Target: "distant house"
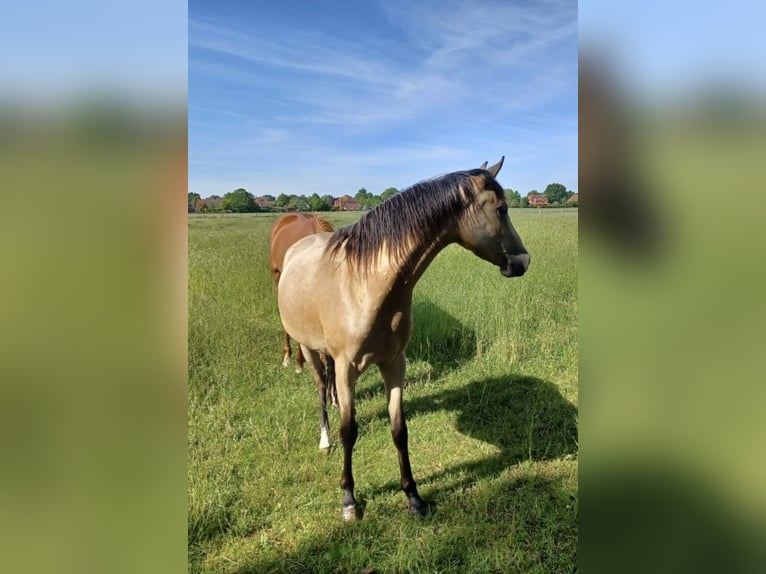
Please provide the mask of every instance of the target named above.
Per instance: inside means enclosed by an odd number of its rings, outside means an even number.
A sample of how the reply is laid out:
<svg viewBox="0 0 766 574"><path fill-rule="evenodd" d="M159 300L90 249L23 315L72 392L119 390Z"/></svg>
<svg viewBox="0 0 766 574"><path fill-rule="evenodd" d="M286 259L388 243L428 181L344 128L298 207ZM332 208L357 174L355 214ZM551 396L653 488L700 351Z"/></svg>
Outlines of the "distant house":
<svg viewBox="0 0 766 574"><path fill-rule="evenodd" d="M269 199L265 197L256 197L254 200L257 205L262 209L267 209L271 208L275 206L275 201Z"/></svg>
<svg viewBox="0 0 766 574"><path fill-rule="evenodd" d="M549 205L548 199L545 195L539 194L528 195L528 202L530 206L540 206Z"/></svg>
<svg viewBox="0 0 766 574"><path fill-rule="evenodd" d="M355 199L347 195L337 198L333 199L333 211L356 211L360 210L360 205Z"/></svg>
<svg viewBox="0 0 766 574"><path fill-rule="evenodd" d="M571 203L575 203L575 202L579 203L579 195L576 193L569 197L566 202L567 204Z"/></svg>

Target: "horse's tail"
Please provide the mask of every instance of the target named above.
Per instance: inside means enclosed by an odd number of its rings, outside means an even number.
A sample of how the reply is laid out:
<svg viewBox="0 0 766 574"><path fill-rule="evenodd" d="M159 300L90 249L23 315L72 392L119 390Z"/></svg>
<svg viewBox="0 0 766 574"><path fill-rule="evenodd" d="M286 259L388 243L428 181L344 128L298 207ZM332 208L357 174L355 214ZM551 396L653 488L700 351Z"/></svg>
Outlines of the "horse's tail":
<svg viewBox="0 0 766 574"><path fill-rule="evenodd" d="M320 216L314 215L315 220L318 228L318 232L334 232L334 227L326 220Z"/></svg>

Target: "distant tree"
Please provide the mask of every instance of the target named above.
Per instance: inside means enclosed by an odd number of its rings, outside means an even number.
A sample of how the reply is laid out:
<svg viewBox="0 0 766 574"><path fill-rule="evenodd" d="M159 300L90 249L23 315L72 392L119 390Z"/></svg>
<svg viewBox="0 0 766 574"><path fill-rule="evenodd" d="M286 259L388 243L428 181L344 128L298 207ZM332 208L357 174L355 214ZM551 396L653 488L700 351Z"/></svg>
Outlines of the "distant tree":
<svg viewBox="0 0 766 574"><path fill-rule="evenodd" d="M361 204L363 202L368 198L369 198L371 194L366 190L367 189L363 187L358 190L354 196L354 199Z"/></svg>
<svg viewBox="0 0 766 574"><path fill-rule="evenodd" d="M279 207L285 207L289 204L290 197L285 194L286 193L281 193L275 200L275 204Z"/></svg>
<svg viewBox="0 0 766 574"><path fill-rule="evenodd" d="M194 192L189 192L188 195L188 205L194 207L196 206L196 202L201 199L201 197L198 193Z"/></svg>
<svg viewBox="0 0 766 574"><path fill-rule="evenodd" d="M202 200L204 204L202 208L202 212L220 212L222 209L222 198L218 195L214 194Z"/></svg>
<svg viewBox="0 0 766 574"><path fill-rule="evenodd" d="M333 208L334 198L330 195L325 195L321 197L322 201L322 207L319 211L331 211Z"/></svg>
<svg viewBox="0 0 766 574"><path fill-rule="evenodd" d="M382 201L381 196L371 195L372 196L368 199L367 206L367 207L372 208L376 207L378 205L383 202Z"/></svg>
<svg viewBox="0 0 766 574"><path fill-rule="evenodd" d="M322 202L321 198L317 193L313 193L308 199L309 206L312 211L320 211L320 206Z"/></svg>
<svg viewBox="0 0 766 574"><path fill-rule="evenodd" d="M546 188L544 194L547 198L549 203L553 205L555 201L559 204L563 203L568 197L567 191L565 186L559 183L550 183Z"/></svg>
<svg viewBox="0 0 766 574"><path fill-rule="evenodd" d="M288 209L292 210L303 211L308 211L310 208L309 203L306 197L303 195L290 194L287 205Z"/></svg>
<svg viewBox="0 0 766 574"><path fill-rule="evenodd" d="M258 211L257 205L254 201L254 196L242 188L240 188L224 195L222 206L223 210L229 212L240 212L238 213Z"/></svg>
<svg viewBox="0 0 766 574"><path fill-rule="evenodd" d="M372 207L373 199L374 196L363 187L356 192L354 198L362 209Z"/></svg>
<svg viewBox="0 0 766 574"><path fill-rule="evenodd" d="M276 199L273 195L267 194L263 195L262 197L265 199L269 201L274 202L276 201Z"/></svg>
<svg viewBox="0 0 766 574"><path fill-rule="evenodd" d="M398 188L393 187L390 187L383 191L380 196L382 202L388 199L399 192Z"/></svg>
<svg viewBox="0 0 766 574"><path fill-rule="evenodd" d="M204 200L199 197L195 200L194 206L196 211L199 212L204 212L208 211L207 206L205 200Z"/></svg>
<svg viewBox="0 0 766 574"><path fill-rule="evenodd" d="M505 189L506 200L508 205L511 207L520 207L522 200L520 193L511 189Z"/></svg>
<svg viewBox="0 0 766 574"><path fill-rule="evenodd" d="M313 193L308 199L308 204L311 211L330 211L332 205L331 196L327 196L320 197L317 193ZM328 202L328 197L331 199Z"/></svg>

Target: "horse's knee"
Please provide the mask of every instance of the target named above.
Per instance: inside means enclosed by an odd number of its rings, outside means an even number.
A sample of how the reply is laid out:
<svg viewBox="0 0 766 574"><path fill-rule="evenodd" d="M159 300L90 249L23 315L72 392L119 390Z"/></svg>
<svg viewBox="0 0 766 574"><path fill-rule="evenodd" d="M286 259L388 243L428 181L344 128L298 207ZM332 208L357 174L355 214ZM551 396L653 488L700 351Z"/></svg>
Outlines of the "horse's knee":
<svg viewBox="0 0 766 574"><path fill-rule="evenodd" d="M344 445L353 447L358 437L358 426L354 418L341 422L339 432Z"/></svg>

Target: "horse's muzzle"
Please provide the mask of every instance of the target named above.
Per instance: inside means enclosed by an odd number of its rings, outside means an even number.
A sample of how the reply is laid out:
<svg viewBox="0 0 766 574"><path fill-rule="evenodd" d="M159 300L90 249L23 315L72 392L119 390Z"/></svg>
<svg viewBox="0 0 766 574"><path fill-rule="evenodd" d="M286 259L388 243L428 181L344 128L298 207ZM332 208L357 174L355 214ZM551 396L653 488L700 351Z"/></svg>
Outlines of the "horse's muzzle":
<svg viewBox="0 0 766 574"><path fill-rule="evenodd" d="M506 254L506 263L500 267L501 274L506 277L519 277L523 275L528 268L531 258L527 252L519 255L512 255Z"/></svg>

